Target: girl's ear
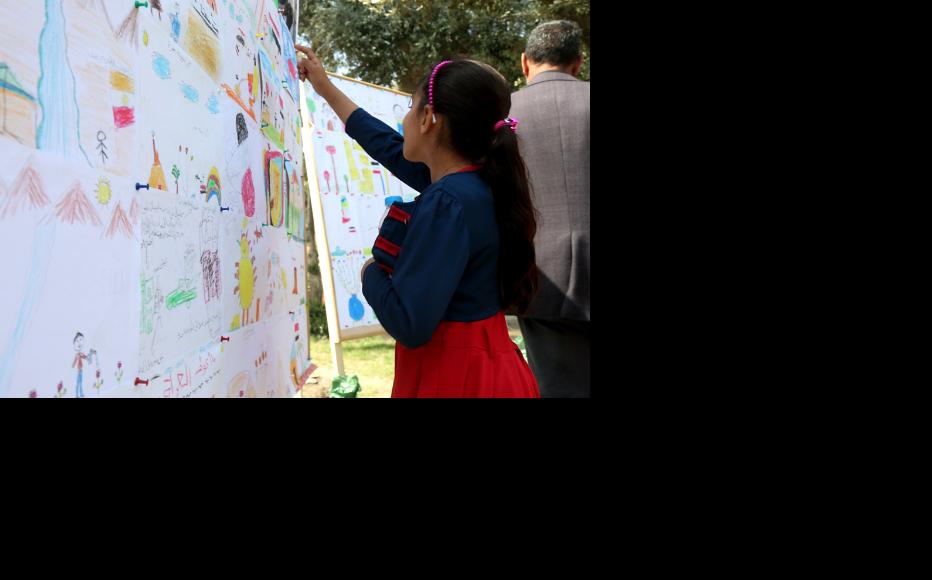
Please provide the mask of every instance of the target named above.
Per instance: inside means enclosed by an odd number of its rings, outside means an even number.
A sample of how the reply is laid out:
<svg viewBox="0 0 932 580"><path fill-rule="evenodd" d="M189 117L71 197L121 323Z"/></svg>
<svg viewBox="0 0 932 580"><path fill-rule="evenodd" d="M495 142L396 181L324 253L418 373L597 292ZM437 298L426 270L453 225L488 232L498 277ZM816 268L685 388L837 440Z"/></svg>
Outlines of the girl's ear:
<svg viewBox="0 0 932 580"><path fill-rule="evenodd" d="M425 134L431 129L432 125L431 120L436 124L436 117L431 106L427 105L424 110L425 112L424 116L420 124L420 133Z"/></svg>

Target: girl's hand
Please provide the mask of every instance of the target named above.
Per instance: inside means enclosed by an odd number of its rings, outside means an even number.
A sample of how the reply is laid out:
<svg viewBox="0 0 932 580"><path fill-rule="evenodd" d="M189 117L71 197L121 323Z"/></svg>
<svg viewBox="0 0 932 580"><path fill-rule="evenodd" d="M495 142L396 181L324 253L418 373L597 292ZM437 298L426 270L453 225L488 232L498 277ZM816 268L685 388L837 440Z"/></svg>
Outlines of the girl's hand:
<svg viewBox="0 0 932 580"><path fill-rule="evenodd" d="M299 76L302 81L309 80L315 92L325 99L340 119L342 123L346 123L350 115L359 107L343 93L332 83L315 53L308 47L296 45L296 50L308 57L298 62Z"/></svg>
<svg viewBox="0 0 932 580"><path fill-rule="evenodd" d="M326 90L331 83L327 76L323 66L314 52L308 47L299 45L295 45L295 49L308 57L300 60L298 64L299 77L301 81L309 80L311 84L317 93L323 96Z"/></svg>

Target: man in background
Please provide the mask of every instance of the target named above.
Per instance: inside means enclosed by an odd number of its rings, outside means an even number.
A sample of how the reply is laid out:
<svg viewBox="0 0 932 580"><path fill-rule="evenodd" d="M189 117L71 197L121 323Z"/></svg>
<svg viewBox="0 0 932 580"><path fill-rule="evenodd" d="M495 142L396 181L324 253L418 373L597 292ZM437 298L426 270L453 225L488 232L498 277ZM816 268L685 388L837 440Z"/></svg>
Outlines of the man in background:
<svg viewBox="0 0 932 580"><path fill-rule="evenodd" d="M540 272L540 290L530 309L519 320L530 365L538 381L542 397L590 397L589 231L590 161L590 84L576 79L582 64L581 31L578 25L567 20L542 23L531 32L520 61L529 85L512 95L511 116L519 121L517 133L522 154L529 172L535 204L540 213L535 241L537 262Z"/></svg>

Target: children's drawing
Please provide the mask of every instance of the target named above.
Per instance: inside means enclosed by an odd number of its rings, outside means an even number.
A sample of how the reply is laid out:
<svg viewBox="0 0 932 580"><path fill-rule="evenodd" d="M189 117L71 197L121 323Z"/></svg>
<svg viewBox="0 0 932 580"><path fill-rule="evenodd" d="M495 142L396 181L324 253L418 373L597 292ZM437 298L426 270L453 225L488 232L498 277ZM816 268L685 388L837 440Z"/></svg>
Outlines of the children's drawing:
<svg viewBox="0 0 932 580"><path fill-rule="evenodd" d="M95 191L97 202L101 205L108 205L113 194L111 184L107 178L102 176L98 179Z"/></svg>
<svg viewBox="0 0 932 580"><path fill-rule="evenodd" d="M101 160L101 163L105 164L109 158L108 147L106 144L107 137L105 131L98 131L97 136L98 145L97 146L98 154Z"/></svg>
<svg viewBox="0 0 932 580"><path fill-rule="evenodd" d="M249 134L248 129L246 125L245 119L242 113L237 113L236 118L236 125L237 139L238 145L242 145L243 142L248 138Z"/></svg>
<svg viewBox="0 0 932 580"><path fill-rule="evenodd" d="M209 342L180 357L175 358L167 365L163 367L145 387L149 391L141 394L143 396L170 398L212 398L225 396L222 381L224 356L219 339Z"/></svg>
<svg viewBox="0 0 932 580"><path fill-rule="evenodd" d="M265 187L269 221L269 225L279 227L284 224L285 216L285 205L287 201L287 194L283 177L284 171L284 161L281 153L277 151L266 151L265 156Z"/></svg>
<svg viewBox="0 0 932 580"><path fill-rule="evenodd" d="M63 223L71 225L80 224L100 226L101 222L92 204L84 191L80 182L75 182L66 193L59 203L55 207L55 217Z"/></svg>
<svg viewBox="0 0 932 580"><path fill-rule="evenodd" d="M418 195L369 155L345 133L344 127L324 99L315 93L309 83L302 83L303 96L299 99L314 127L305 133L310 135L317 176L308 182L318 190L311 193L320 197L330 251L340 328L356 328L378 323L361 292L360 268L369 256L382 218L388 205L396 201L411 201ZM354 101L388 126L401 132L401 122L409 107L409 96L331 76L332 81Z"/></svg>
<svg viewBox="0 0 932 580"><path fill-rule="evenodd" d="M287 29L283 25L282 44L282 75L287 86L289 96L291 97L293 103L298 103L299 95L298 87L299 81L297 66L298 60L293 40Z"/></svg>
<svg viewBox="0 0 932 580"><path fill-rule="evenodd" d="M39 41L39 56L41 71L38 87L38 96L41 112L41 117L37 131L36 145L38 149L53 151L71 158L82 158L91 164L80 142L80 118L76 98L75 79L68 57L66 26L62 2L58 0L45 0L44 7L46 20Z"/></svg>
<svg viewBox="0 0 932 580"><path fill-rule="evenodd" d="M140 231L142 254L140 289L142 298L139 361L141 376L150 376L171 361L193 351L211 340L216 340L222 330L221 317L223 306L217 298L222 288L216 274L222 266L219 237L220 219L217 205L212 199L209 203L203 196L168 195L158 190L141 190Z"/></svg>
<svg viewBox="0 0 932 580"><path fill-rule="evenodd" d="M148 184L150 188L167 191L167 187L165 175L156 146L154 134L153 133L152 142L152 150L153 158L152 165L150 170Z"/></svg>
<svg viewBox="0 0 932 580"><path fill-rule="evenodd" d="M72 363L72 368L76 368L77 372L75 391L75 398L84 398L83 383L83 371L85 366L97 361L96 350L91 349L85 354L84 350L85 346L85 341L84 336L81 332L77 332L73 340L73 346L76 354ZM98 379L99 377L99 369L98 371Z"/></svg>
<svg viewBox="0 0 932 580"><path fill-rule="evenodd" d="M342 303L337 303L341 308L341 313L345 313L340 318L341 327L348 328L365 319L367 311L371 312L361 297L362 293L360 271L365 260L361 250L345 251L338 247L331 255L335 282L340 291L338 295L342 297ZM370 314L370 325L372 317Z"/></svg>
<svg viewBox="0 0 932 580"><path fill-rule="evenodd" d="M139 304L130 282L138 273L138 245L124 236L109 237L101 213L110 218L110 209L128 201L128 182L113 176L104 179L83 162L24 147L12 140L1 141L3 154L0 158L0 175L16 175L11 186L0 176L0 245L23 250L5 253L4 298L0 311L0 396L26 396L34 389L37 396L51 397L66 391L69 396L85 397L93 386L103 397L114 385L95 372L116 363L99 352L135 364L138 348L130 337L139 335L133 324ZM101 196L110 195L106 205L100 203ZM39 355L47 363L34 364ZM67 280L67 284L57 284L53 280ZM62 392L53 387L62 382Z"/></svg>
<svg viewBox="0 0 932 580"><path fill-rule="evenodd" d="M295 54L275 2L260 0L37 0L0 3L0 172L0 246L4 247L3 299L0 303L0 397L225 397L232 388L246 396L287 396L295 392L307 367L303 273L303 184Z"/></svg>
<svg viewBox="0 0 932 580"><path fill-rule="evenodd" d="M254 121L258 120L256 111L259 92L259 81L258 60L254 28L254 17L248 4L255 1L229 0L229 11L221 11L221 19L222 29L221 33L224 66L221 87L227 96L240 107L242 111Z"/></svg>
<svg viewBox="0 0 932 580"><path fill-rule="evenodd" d="M299 173L300 164L296 164L286 157L284 161L284 202L286 209L286 228L288 235L295 239L304 239L305 218L305 210L303 185Z"/></svg>
<svg viewBox="0 0 932 580"><path fill-rule="evenodd" d="M215 198L219 207L222 204L220 178L219 172L216 167L212 167L208 176L206 185L203 188L203 192L205 196L205 201L209 202Z"/></svg>
<svg viewBox="0 0 932 580"><path fill-rule="evenodd" d="M128 239L134 239L134 229L132 223L122 208L122 204L118 201L112 213L109 225L106 232L106 237L122 236Z"/></svg>
<svg viewBox="0 0 932 580"><path fill-rule="evenodd" d="M276 148L280 150L285 148L284 143L285 120L284 113L285 106L282 97L283 90L281 77L274 70L268 55L260 48L259 53L260 99L260 126L262 132Z"/></svg>
<svg viewBox="0 0 932 580"><path fill-rule="evenodd" d="M239 258L235 265L235 277L238 285L232 290L239 298L239 302L241 309L241 316L231 324L231 329L235 330L232 326L245 326L253 322L258 322L260 315L260 299L255 300L255 316L252 315L253 299L258 278L255 268L255 256L252 250L253 242L249 239L248 232L244 231L239 242ZM244 221L244 225L249 222Z"/></svg>
<svg viewBox="0 0 932 580"><path fill-rule="evenodd" d="M192 5L187 14L187 24L182 46L194 59L214 82L219 82L221 69L218 19L216 4L213 0L192 0Z"/></svg>
<svg viewBox="0 0 932 580"><path fill-rule="evenodd" d="M221 278L219 254L218 250L211 251L210 249L204 251L201 257L201 261L204 289L205 287L204 298L205 302L212 300L220 300L222 283Z"/></svg>
<svg viewBox="0 0 932 580"><path fill-rule="evenodd" d="M35 95L26 89L17 78L13 69L6 62L0 62L0 134L10 137L22 144L30 147L35 146L35 131L38 103Z"/></svg>

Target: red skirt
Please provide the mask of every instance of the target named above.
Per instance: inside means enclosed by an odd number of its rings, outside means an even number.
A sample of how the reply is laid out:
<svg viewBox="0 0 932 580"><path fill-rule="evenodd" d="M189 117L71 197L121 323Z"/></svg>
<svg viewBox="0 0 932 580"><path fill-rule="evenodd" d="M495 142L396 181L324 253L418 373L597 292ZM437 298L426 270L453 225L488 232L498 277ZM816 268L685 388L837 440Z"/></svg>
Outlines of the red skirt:
<svg viewBox="0 0 932 580"><path fill-rule="evenodd" d="M396 342L395 363L395 375L392 398L486 398L490 397L511 398L539 398L538 384L517 345L509 337L503 312L489 318L473 322L458 322L442 321L428 344L412 350Z"/></svg>

